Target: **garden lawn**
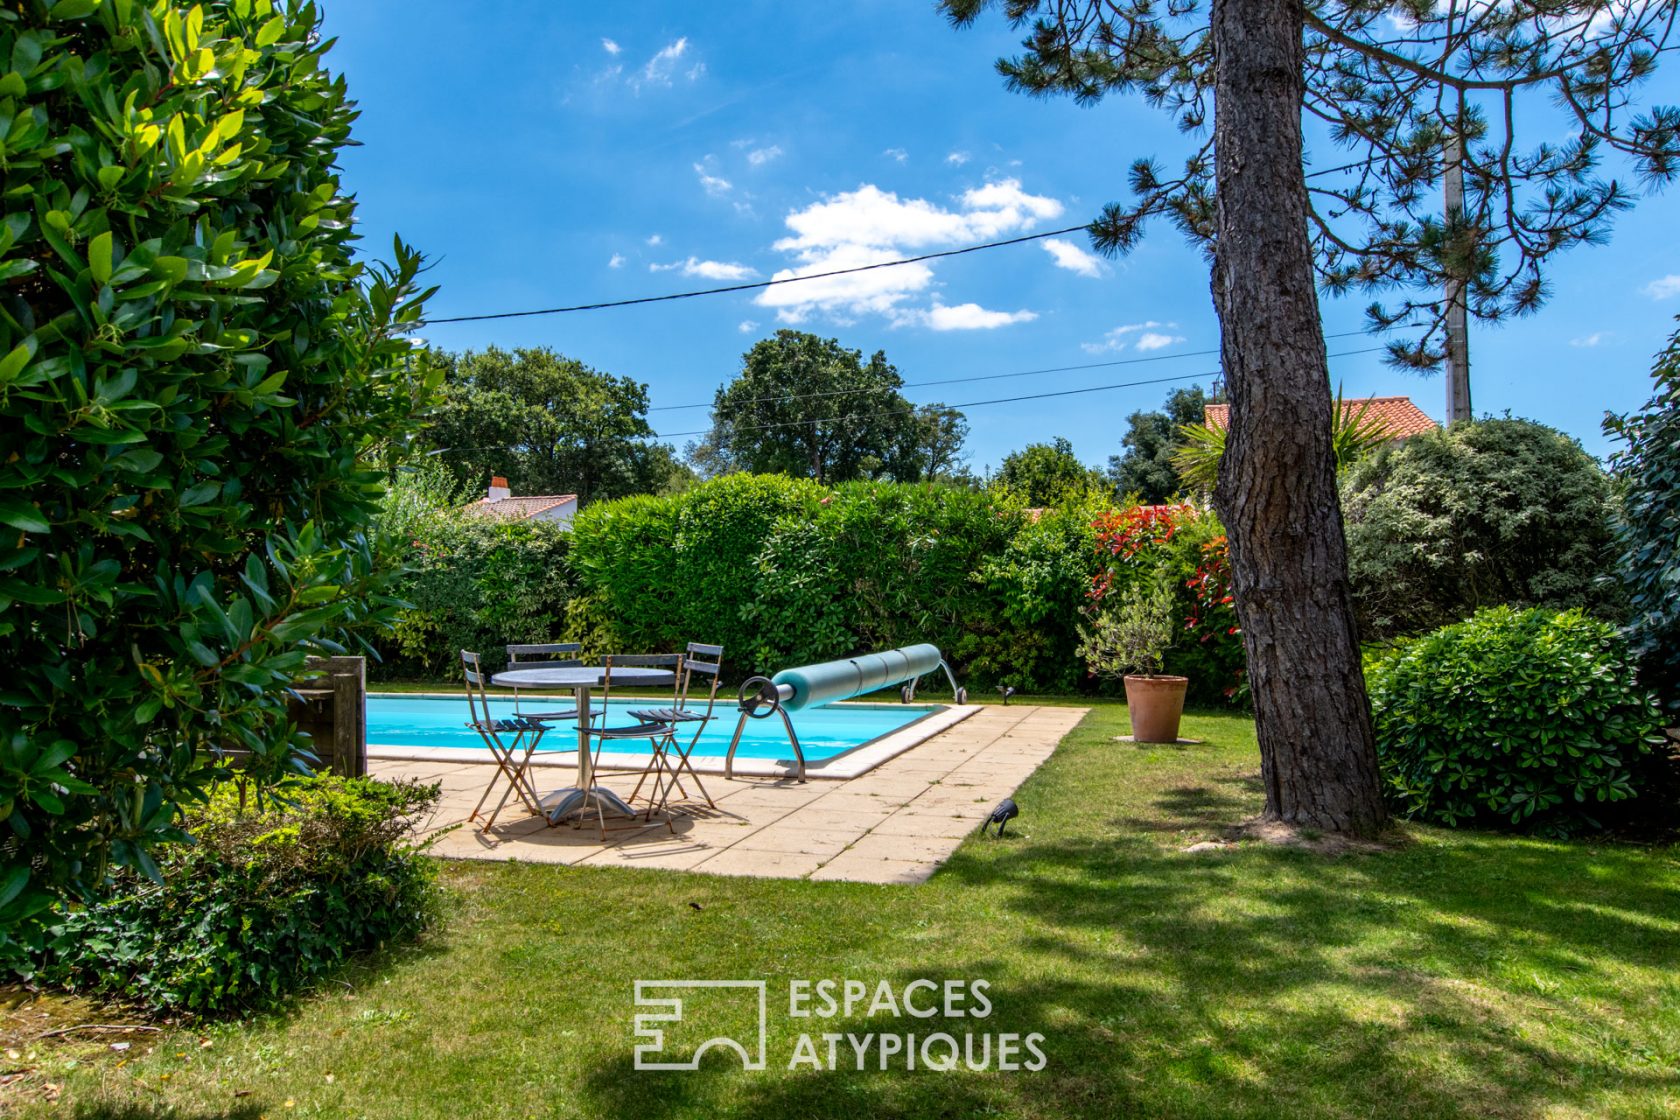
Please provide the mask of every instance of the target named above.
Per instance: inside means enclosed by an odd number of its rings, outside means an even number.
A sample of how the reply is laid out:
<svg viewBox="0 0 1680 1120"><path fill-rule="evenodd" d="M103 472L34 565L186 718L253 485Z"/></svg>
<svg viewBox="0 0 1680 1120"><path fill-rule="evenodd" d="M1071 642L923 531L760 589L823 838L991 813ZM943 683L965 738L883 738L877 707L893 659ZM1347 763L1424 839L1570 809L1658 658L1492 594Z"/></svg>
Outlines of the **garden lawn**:
<svg viewBox="0 0 1680 1120"><path fill-rule="evenodd" d="M461 863L443 869L452 898L447 923L426 945L360 969L283 1013L256 1022L141 1038L122 1056L98 1042L36 1049L39 1075L64 1087L58 1106L14 1102L24 1116L193 1117L791 1117L1669 1117L1680 1108L1680 852L1409 827L1403 847L1334 857L1250 843L1194 854L1183 850L1259 809L1258 760L1250 721L1227 715L1193 716L1185 730L1206 744L1164 749L1114 742L1127 728L1123 707L1099 706L1016 796L1023 813L1004 841L972 839L924 886L887 886L721 878L672 872ZM713 1053L698 1073L651 1073L632 1070L633 981L677 977L768 979L770 1069L744 1073L731 1055ZM1049 1066L1039 1073L905 1071L787 1072L799 1033L954 1030L1041 1032ZM787 980L826 977L905 983L918 978L987 979L994 1010L989 1020L789 1019ZM707 1028L750 1030L746 1012L709 1004Z"/></svg>

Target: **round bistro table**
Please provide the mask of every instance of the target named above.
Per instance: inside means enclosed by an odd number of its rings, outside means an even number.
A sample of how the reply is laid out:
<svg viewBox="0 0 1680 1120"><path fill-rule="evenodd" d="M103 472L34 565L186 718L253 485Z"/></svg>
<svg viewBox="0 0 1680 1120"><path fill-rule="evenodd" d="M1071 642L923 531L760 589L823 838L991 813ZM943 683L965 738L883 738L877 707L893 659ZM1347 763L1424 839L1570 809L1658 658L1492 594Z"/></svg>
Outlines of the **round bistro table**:
<svg viewBox="0 0 1680 1120"><path fill-rule="evenodd" d="M577 784L544 795L539 802L550 823L555 823L586 808L592 798L626 816L635 816L635 811L611 790L596 784L586 729L589 723L592 690L604 682L608 670L602 666L556 666L506 670L491 676L492 685L513 689L568 689L574 694L579 715ZM671 670L640 667L624 667L611 669L611 681L614 686L645 687L674 684L675 675Z"/></svg>

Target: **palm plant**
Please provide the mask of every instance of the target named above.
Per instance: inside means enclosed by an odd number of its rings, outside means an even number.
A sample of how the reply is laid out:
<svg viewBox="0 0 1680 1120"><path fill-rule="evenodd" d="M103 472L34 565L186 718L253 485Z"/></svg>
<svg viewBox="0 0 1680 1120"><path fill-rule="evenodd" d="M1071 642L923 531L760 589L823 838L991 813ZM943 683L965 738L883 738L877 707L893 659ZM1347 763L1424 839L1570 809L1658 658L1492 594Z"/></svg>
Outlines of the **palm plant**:
<svg viewBox="0 0 1680 1120"><path fill-rule="evenodd" d="M1368 415L1372 400L1361 401L1355 409L1344 409L1342 389L1338 387L1332 414L1332 444L1337 470L1341 471L1395 438L1396 434L1390 425L1379 416ZM1226 445L1227 429L1204 424L1184 424L1179 426L1180 443L1173 453L1172 460L1181 480L1202 492L1211 492L1217 481L1219 464Z"/></svg>

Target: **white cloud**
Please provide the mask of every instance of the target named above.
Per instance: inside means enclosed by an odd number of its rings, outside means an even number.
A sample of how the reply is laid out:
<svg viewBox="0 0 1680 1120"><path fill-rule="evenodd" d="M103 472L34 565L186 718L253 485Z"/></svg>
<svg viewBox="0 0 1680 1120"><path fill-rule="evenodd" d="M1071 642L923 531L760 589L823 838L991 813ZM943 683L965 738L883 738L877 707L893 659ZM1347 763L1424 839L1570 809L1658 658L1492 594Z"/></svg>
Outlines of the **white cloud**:
<svg viewBox="0 0 1680 1120"><path fill-rule="evenodd" d="M1148 352L1162 349L1186 341L1184 337L1171 335L1152 331L1148 331L1140 334L1135 345L1135 349L1141 352Z"/></svg>
<svg viewBox="0 0 1680 1120"><path fill-rule="evenodd" d="M783 151L779 146L774 144L767 147L756 149L749 152L747 156L748 163L755 167L761 166L774 160L782 155Z"/></svg>
<svg viewBox="0 0 1680 1120"><path fill-rule="evenodd" d="M1608 341L1613 337L1612 332L1602 331L1595 331L1590 334L1572 339L1569 344L1574 347L1585 348L1596 347L1603 343Z"/></svg>
<svg viewBox="0 0 1680 1120"><path fill-rule="evenodd" d="M681 270L682 275L717 280L743 280L757 275L756 270L744 264L700 259L691 256L685 260L665 264L651 263L648 268L652 272Z"/></svg>
<svg viewBox="0 0 1680 1120"><path fill-rule="evenodd" d="M1042 242L1043 247L1053 259L1057 267L1071 271L1083 276L1095 278L1102 274L1102 263L1097 257L1071 242L1056 238L1052 238Z"/></svg>
<svg viewBox="0 0 1680 1120"><path fill-rule="evenodd" d="M890 158L901 164L907 162L909 154L904 148L890 148L884 150L882 155Z"/></svg>
<svg viewBox="0 0 1680 1120"><path fill-rule="evenodd" d="M741 333L751 333L758 328L759 323L753 320L748 319L740 322L737 329Z"/></svg>
<svg viewBox="0 0 1680 1120"><path fill-rule="evenodd" d="M603 38L601 41L601 46L609 55L616 56L621 53L622 47L614 40L610 38Z"/></svg>
<svg viewBox="0 0 1680 1120"><path fill-rule="evenodd" d="M795 264L774 274L780 279L878 264L935 249L965 245L1032 228L1037 223L1060 216L1064 208L1057 199L1025 193L1017 179L1007 179L963 192L951 208L920 198L905 198L870 184L829 197L788 215L785 222L792 235L774 242L774 249L793 255ZM771 287L759 295L757 304L773 309L783 322L801 322L817 311L837 320L870 313L886 315L896 322L932 323L927 317L935 309L913 309L906 302L933 285L933 270L926 262ZM953 307L940 321L953 322L970 313Z"/></svg>
<svg viewBox="0 0 1680 1120"><path fill-rule="evenodd" d="M729 192L732 188L732 184L727 180L709 173L704 163L694 163L693 168L699 178L700 183L708 195L719 197Z"/></svg>
<svg viewBox="0 0 1680 1120"><path fill-rule="evenodd" d="M614 253L608 263L608 267L614 269L619 269L626 263L626 259L622 254Z"/></svg>
<svg viewBox="0 0 1680 1120"><path fill-rule="evenodd" d="M680 37L656 52L643 67L633 82L638 89L643 86L671 86L679 63L689 49L687 37ZM686 76L691 80L703 74L703 64L690 69Z"/></svg>
<svg viewBox="0 0 1680 1120"><path fill-rule="evenodd" d="M1650 298L1657 300L1668 299L1680 294L1680 274L1671 274L1653 281L1645 286L1644 291Z"/></svg>
<svg viewBox="0 0 1680 1120"><path fill-rule="evenodd" d="M662 235L658 233L654 233L646 238L646 244L650 246L659 246L663 244L663 239Z"/></svg>
<svg viewBox="0 0 1680 1120"><path fill-rule="evenodd" d="M1037 314L1029 310L1006 312L986 309L972 302L949 306L935 303L931 308L917 312L907 317L906 321L917 322L937 331L992 329L1016 323L1031 321L1037 318Z"/></svg>
<svg viewBox="0 0 1680 1120"><path fill-rule="evenodd" d="M1099 342L1082 344L1082 349L1093 354L1111 351L1122 351L1129 347L1144 352L1162 349L1186 341L1183 337L1163 332L1176 328L1176 324L1151 320L1145 322L1123 325L1107 332Z"/></svg>
<svg viewBox="0 0 1680 1120"><path fill-rule="evenodd" d="M961 166L971 160L971 155L965 151L951 151L946 157L946 162L954 166Z"/></svg>

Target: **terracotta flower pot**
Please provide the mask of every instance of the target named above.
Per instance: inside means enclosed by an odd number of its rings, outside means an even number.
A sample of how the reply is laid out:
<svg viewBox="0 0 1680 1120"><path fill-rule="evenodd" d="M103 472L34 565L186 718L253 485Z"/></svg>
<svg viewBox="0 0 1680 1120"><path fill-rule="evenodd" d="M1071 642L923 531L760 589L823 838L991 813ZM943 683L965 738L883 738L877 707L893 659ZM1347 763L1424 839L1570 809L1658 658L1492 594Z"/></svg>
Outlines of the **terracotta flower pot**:
<svg viewBox="0 0 1680 1120"><path fill-rule="evenodd" d="M1182 676L1128 676L1123 677L1134 741L1144 743L1177 743L1188 680Z"/></svg>

